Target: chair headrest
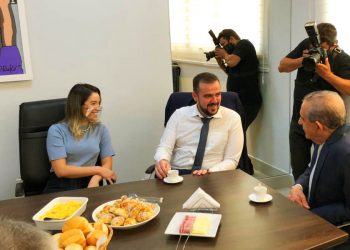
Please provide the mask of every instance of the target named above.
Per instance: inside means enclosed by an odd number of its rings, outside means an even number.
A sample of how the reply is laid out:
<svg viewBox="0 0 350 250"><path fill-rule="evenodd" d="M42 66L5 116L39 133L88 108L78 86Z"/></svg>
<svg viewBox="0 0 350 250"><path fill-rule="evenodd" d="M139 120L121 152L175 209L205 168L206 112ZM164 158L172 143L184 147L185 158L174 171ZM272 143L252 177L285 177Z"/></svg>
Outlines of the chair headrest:
<svg viewBox="0 0 350 250"><path fill-rule="evenodd" d="M62 98L60 99L56 99L40 101L27 102L20 104L19 121L19 132L22 133L38 132L43 131L47 131L48 127L64 118L66 98Z"/></svg>

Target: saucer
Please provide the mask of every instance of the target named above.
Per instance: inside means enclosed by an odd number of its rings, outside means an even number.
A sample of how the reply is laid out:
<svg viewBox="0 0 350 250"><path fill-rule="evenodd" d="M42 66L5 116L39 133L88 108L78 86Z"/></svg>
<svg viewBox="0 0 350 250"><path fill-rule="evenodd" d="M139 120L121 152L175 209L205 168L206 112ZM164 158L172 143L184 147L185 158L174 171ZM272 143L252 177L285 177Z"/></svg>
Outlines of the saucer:
<svg viewBox="0 0 350 250"><path fill-rule="evenodd" d="M178 177L171 178L167 177L163 179L164 182L169 184L173 184L178 183L183 181L183 177L181 176L176 176Z"/></svg>
<svg viewBox="0 0 350 250"><path fill-rule="evenodd" d="M266 194L264 199L262 200L258 200L256 199L256 195L253 193L249 195L249 199L254 202L259 203L265 203L270 201L274 198L269 194Z"/></svg>

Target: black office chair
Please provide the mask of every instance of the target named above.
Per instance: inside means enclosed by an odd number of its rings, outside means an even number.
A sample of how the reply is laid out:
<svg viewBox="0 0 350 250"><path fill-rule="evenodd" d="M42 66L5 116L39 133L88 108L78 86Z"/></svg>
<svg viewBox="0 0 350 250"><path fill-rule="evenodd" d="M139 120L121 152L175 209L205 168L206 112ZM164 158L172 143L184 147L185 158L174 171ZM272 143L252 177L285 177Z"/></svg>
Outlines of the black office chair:
<svg viewBox="0 0 350 250"><path fill-rule="evenodd" d="M241 157L238 166L238 168L253 176L254 172L253 166L247 152L246 139L246 130L244 109L240 101L238 94L234 92L222 92L222 96L221 105L225 107L229 108L237 112L241 117L242 125L244 133L244 143ZM186 106L193 105L195 102L192 97L192 92L177 92L171 94L166 105L165 110L165 116L164 125L165 127L169 119L176 109ZM146 169L144 179L150 178L154 170L154 164Z"/></svg>
<svg viewBox="0 0 350 250"><path fill-rule="evenodd" d="M35 101L22 103L19 108L19 143L20 165L20 170L21 178L23 181L23 191L16 187L16 197L20 193L24 191L25 196L29 196L43 193L49 174L50 164L47 153L46 144L46 140L48 128L53 124L63 119L65 114L65 108L66 98L62 98L60 99L56 99L40 101Z"/></svg>
<svg viewBox="0 0 350 250"><path fill-rule="evenodd" d="M173 92L179 92L180 86L180 77L181 69L179 65L177 64L179 63L173 62L172 65L172 71L173 87Z"/></svg>

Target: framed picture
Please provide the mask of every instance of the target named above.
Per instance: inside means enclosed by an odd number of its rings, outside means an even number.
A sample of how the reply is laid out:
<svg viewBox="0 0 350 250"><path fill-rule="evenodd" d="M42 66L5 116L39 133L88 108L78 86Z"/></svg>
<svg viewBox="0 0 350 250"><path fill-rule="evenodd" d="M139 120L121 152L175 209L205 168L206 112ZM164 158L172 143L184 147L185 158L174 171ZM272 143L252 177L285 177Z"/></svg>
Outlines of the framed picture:
<svg viewBox="0 0 350 250"><path fill-rule="evenodd" d="M4 21L0 23L0 74L0 82L31 80L32 78L32 73L28 42L28 37L24 4L24 0L0 0L0 15Z"/></svg>

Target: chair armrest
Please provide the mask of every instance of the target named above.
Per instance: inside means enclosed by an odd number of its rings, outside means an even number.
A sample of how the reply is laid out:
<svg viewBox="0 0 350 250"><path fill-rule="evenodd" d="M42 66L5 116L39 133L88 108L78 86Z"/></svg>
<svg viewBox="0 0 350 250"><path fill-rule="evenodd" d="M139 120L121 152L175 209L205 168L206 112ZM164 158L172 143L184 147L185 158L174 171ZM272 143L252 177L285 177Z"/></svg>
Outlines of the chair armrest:
<svg viewBox="0 0 350 250"><path fill-rule="evenodd" d="M154 172L155 168L155 164L154 164L150 166L146 169L145 173L148 174L152 174Z"/></svg>
<svg viewBox="0 0 350 250"><path fill-rule="evenodd" d="M342 228L349 226L350 226L350 221L346 222L345 222L340 225L336 226L341 229Z"/></svg>
<svg viewBox="0 0 350 250"><path fill-rule="evenodd" d="M24 197L25 195L24 188L24 184L22 180L23 179L18 179L16 180L15 191L15 197Z"/></svg>

